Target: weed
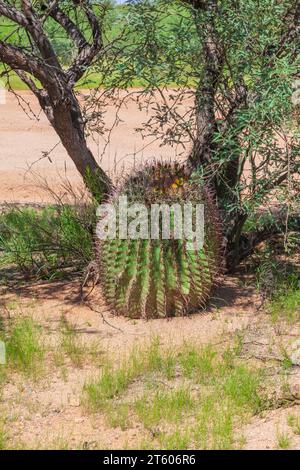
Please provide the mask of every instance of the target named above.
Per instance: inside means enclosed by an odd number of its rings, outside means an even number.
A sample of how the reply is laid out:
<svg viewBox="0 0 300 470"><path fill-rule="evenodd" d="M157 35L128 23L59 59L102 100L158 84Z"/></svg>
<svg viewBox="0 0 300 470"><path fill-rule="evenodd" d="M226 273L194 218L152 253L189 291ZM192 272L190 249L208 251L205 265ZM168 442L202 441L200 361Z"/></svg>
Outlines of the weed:
<svg viewBox="0 0 300 470"><path fill-rule="evenodd" d="M190 346L186 345L180 355L180 359L179 361L182 368L183 374L186 377L191 378L193 377L198 383L207 384L212 382L215 378L216 371L214 365L214 361L216 354L210 346L205 347L201 349L194 346Z"/></svg>
<svg viewBox="0 0 300 470"><path fill-rule="evenodd" d="M183 430L176 429L174 432L170 433L160 433L158 437L159 446L161 449L168 450L184 450L188 449L190 442L190 434L187 430L181 431Z"/></svg>
<svg viewBox="0 0 300 470"><path fill-rule="evenodd" d="M137 347L131 351L128 357L121 362L118 367L114 367L110 362L105 363L99 378L86 383L84 387L84 402L90 410L96 411L103 408L106 400L111 399L125 391L134 380L141 375L157 371L170 370L165 368L165 363L160 349L159 340L155 337L148 348L144 349Z"/></svg>
<svg viewBox="0 0 300 470"><path fill-rule="evenodd" d="M160 390L155 393L154 396L148 397L144 395L134 403L134 409L139 419L148 430L162 421L172 422L176 422L180 420L186 412L190 411L194 408L195 403L188 388L183 386L171 391Z"/></svg>
<svg viewBox="0 0 300 470"><path fill-rule="evenodd" d="M39 210L27 208L19 209L11 209L0 215L0 244L1 258L0 262L1 266L16 265L25 276L34 275L41 278L53 279L62 275L65 270L77 271L81 269L90 261L92 254L92 237L90 227L93 220L92 216L89 222L82 217L80 210L63 204L61 207L49 207Z"/></svg>
<svg viewBox="0 0 300 470"><path fill-rule="evenodd" d="M262 401L259 393L259 389L261 381L261 373L249 370L245 365L237 365L228 375L221 387L226 397L230 398L236 407L241 408L249 408L254 413L260 409Z"/></svg>
<svg viewBox="0 0 300 470"><path fill-rule="evenodd" d="M13 323L6 333L5 338L7 358L8 364L17 370L27 375L35 376L42 371L42 361L44 357L44 347L41 340L41 334L39 326L36 323L31 317L23 317L25 318L18 317Z"/></svg>
<svg viewBox="0 0 300 470"><path fill-rule="evenodd" d="M284 450L289 448L291 444L291 443L290 439L288 435L284 433L278 433L277 438L277 440L278 448Z"/></svg>
<svg viewBox="0 0 300 470"><path fill-rule="evenodd" d="M60 323L60 327L61 341L60 345L63 353L67 355L70 359L73 365L77 367L82 367L85 350L81 340L78 337L76 331L74 327L65 317L61 317Z"/></svg>
<svg viewBox="0 0 300 470"><path fill-rule="evenodd" d="M288 268L275 260L273 255L268 250L263 256L257 271L257 286L261 293L263 298L266 302L265 305L267 312L271 315L273 322L277 322L281 318L285 318L288 322L293 323L299 320L300 316L300 281L298 271L293 268Z"/></svg>
<svg viewBox="0 0 300 470"><path fill-rule="evenodd" d="M125 390L128 386L130 382L130 372L123 366L118 369L114 370L112 364L107 363L104 367L98 380L86 383L84 387L84 402L91 411L96 411L103 410L108 399L111 399Z"/></svg>
<svg viewBox="0 0 300 470"><path fill-rule="evenodd" d="M292 428L293 433L297 435L300 435L300 418L293 415L289 415L287 421L288 425Z"/></svg>
<svg viewBox="0 0 300 470"><path fill-rule="evenodd" d="M273 322L277 322L281 318L285 318L288 322L293 323L299 321L300 317L300 284L297 290L290 289L285 292L279 292L267 305L267 310L271 314Z"/></svg>
<svg viewBox="0 0 300 470"><path fill-rule="evenodd" d="M212 394L204 398L199 409L196 419L196 424L193 428L193 434L196 446L201 449L213 449L217 450L224 449L229 449L233 448L234 439L233 432L233 422L234 410L229 401L218 400L218 395Z"/></svg>
<svg viewBox="0 0 300 470"><path fill-rule="evenodd" d="M282 347L281 350L282 356L283 354L283 359L281 363L281 365L284 370L288 370L292 368L293 364L293 363L285 348Z"/></svg>
<svg viewBox="0 0 300 470"><path fill-rule="evenodd" d="M4 426L4 424L0 419L0 450L5 450L7 446L7 437Z"/></svg>
<svg viewBox="0 0 300 470"><path fill-rule="evenodd" d="M0 401L2 397L2 392L3 386L5 382L6 378L6 374L5 365L0 364Z"/></svg>
<svg viewBox="0 0 300 470"><path fill-rule="evenodd" d="M110 403L108 403L105 408L105 413L107 422L110 427L115 428L120 427L124 431L129 428L131 424L130 419L130 404L126 403L122 403L118 405Z"/></svg>
<svg viewBox="0 0 300 470"><path fill-rule="evenodd" d="M63 367L65 363L65 357L69 358L74 366L81 368L89 359L96 363L98 365L102 363L102 354L98 342L93 342L85 345L73 324L68 321L66 317L62 315L60 321L60 340L59 345L55 349L53 356L56 367Z"/></svg>
<svg viewBox="0 0 300 470"><path fill-rule="evenodd" d="M218 353L210 346L202 347L185 343L183 347L171 352L162 349L156 337L147 348L135 347L126 359L120 362L118 367L113 368L111 362L105 365L98 380L88 382L84 388L84 400L91 410L104 412L108 422L113 427L120 426L124 431L136 415L144 429L154 432L152 442L142 441L139 447L148 449L163 448L172 449L192 447L207 449L232 449L239 445L234 435L234 429L247 418L261 409L264 399L260 391L263 373L239 363L236 356L240 348L240 341L236 342L234 347L228 348L222 354ZM122 395L138 377L145 383L160 383L153 374L161 374L169 381L165 383L166 388L149 387L131 401L122 402Z"/></svg>

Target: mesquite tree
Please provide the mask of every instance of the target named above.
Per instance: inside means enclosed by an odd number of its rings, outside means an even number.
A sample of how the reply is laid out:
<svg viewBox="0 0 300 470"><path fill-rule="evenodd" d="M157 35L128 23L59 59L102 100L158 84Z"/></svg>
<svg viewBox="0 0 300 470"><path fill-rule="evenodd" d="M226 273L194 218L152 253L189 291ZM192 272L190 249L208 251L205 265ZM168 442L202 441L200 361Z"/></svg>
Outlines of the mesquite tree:
<svg viewBox="0 0 300 470"><path fill-rule="evenodd" d="M128 0L119 15L120 28L107 18L108 7L105 0L0 0L0 21L16 27L0 37L0 61L10 69L14 70L33 92L81 174L96 194L108 194L111 182L97 164L86 143L85 130L88 123L83 114L73 88L91 67L99 74L101 84L113 90L130 86L138 81L144 87L127 93L131 100L136 92L140 108L148 107L152 109L150 120L138 131L153 135L163 143L173 144L182 149L190 169L199 172L214 189L224 220L224 233L227 239L227 258L229 268L249 254L258 242L282 225L286 228L289 223L293 201L299 192L300 145L298 109L292 99L293 85L299 74L300 1L293 0ZM258 210L270 205L271 201L284 208L278 223L257 227L254 220ZM96 112L91 111L90 115L101 121L101 101L96 91L92 96ZM105 37L104 29L111 31L116 29L121 41ZM67 49L58 41L63 34L70 45ZM97 185L91 175L96 175Z"/></svg>
<svg viewBox="0 0 300 470"><path fill-rule="evenodd" d="M135 50L128 59L131 68L144 84L143 96L144 106L152 107L152 115L140 131L161 138L162 142L182 147L190 169L199 171L214 189L224 218L224 232L228 240L227 251L228 266L232 266L249 254L255 245L270 233L270 224L259 230L251 223L255 230L244 230L245 225L257 210L269 206L271 201L285 206L284 214L289 213L292 200L299 192L299 181L297 177L300 167L299 115L293 99L293 85L299 75L300 59L300 0L134 0L128 2L130 6L132 29L139 28L140 34L135 36ZM279 222L287 225L285 217Z"/></svg>
<svg viewBox="0 0 300 470"><path fill-rule="evenodd" d="M82 177L98 197L107 194L111 184L109 178L99 166L87 145L85 133L86 124L74 87L96 60L105 61L105 52L113 47L104 40L103 28L110 6L108 2L92 2L88 0L0 0L0 11L1 33L0 40L0 63L4 64L1 75L9 75L12 70L25 83L38 99L40 105ZM57 46L58 38L65 38L60 50Z"/></svg>

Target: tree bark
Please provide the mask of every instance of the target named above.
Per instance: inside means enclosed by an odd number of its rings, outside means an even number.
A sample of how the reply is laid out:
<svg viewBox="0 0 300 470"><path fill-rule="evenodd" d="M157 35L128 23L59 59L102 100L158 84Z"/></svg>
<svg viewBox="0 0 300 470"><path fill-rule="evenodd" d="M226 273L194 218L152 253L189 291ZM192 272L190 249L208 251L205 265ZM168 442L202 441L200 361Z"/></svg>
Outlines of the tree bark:
<svg viewBox="0 0 300 470"><path fill-rule="evenodd" d="M112 184L109 178L96 161L87 144L84 132L83 117L77 100L71 92L67 102L60 103L52 106L52 114L50 121L68 154L71 158L82 177L86 185L94 197L100 202L106 198L112 189Z"/></svg>
<svg viewBox="0 0 300 470"><path fill-rule="evenodd" d="M217 129L217 124L215 112L215 96L219 78L223 65L223 59L222 54L219 48L214 25L214 18L217 13L217 0L211 0L207 1L187 0L185 1L193 6L197 32L203 48L203 61L204 65L203 76L199 83L196 93L196 137L193 150L189 158L189 165L194 169L200 166L211 166L214 148L213 137ZM204 15L202 21L198 21L201 15Z"/></svg>

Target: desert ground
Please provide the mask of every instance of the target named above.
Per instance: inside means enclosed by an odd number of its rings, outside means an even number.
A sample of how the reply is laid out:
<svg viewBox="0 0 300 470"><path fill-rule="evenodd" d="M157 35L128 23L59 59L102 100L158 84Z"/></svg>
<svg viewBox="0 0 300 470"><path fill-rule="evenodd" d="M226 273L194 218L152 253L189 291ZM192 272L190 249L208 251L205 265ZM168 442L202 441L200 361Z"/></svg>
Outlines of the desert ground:
<svg viewBox="0 0 300 470"><path fill-rule="evenodd" d="M67 179L74 185L80 185L81 180L74 165L67 155L55 133L49 124L45 115L41 113L36 99L31 92L23 91L18 91L19 99L13 93L7 93L6 104L0 105L0 129L1 143L0 166L0 202L47 202L51 196L41 188L41 181L45 178L53 188L58 186L60 181ZM128 169L133 163L162 158L176 158L176 148L171 148L167 146L161 147L158 141L152 138L143 139L140 134L134 131L147 119L147 112L139 110L137 105L132 101L122 107L119 115L120 123L112 130L108 146L103 136L96 140L89 138L89 145L94 154L105 170L113 176L122 174L124 167ZM109 105L106 114L106 125L108 129L112 128L116 115L116 111L114 105ZM44 152L50 152L49 158L45 157Z"/></svg>
<svg viewBox="0 0 300 470"><path fill-rule="evenodd" d="M299 337L299 323L290 323L286 318L275 322L264 308L259 308L261 301L254 282L242 268L236 275L221 278L207 309L187 317L146 321L114 317L104 305L99 288L95 287L84 301L80 295L81 278L52 282L27 282L14 279L0 286L0 318L3 323L25 318L37 325L40 350L32 351L35 364L16 365L0 385L0 448L27 449L86 449L177 448L300 449L300 360L295 355L295 343ZM74 185L80 185L80 178L54 133L29 92L22 92L22 97L40 117L31 121L24 113L13 95L8 95L6 104L0 107L1 154L0 159L0 202L45 203L52 199L38 184L36 176L49 179L51 185L59 187L61 177L66 177ZM174 158L177 150L159 146L158 141L149 145L133 131L146 118L132 103L123 113L123 121L112 134L110 144L102 158L103 168L119 175L135 156L139 161L153 157ZM213 429L205 428L208 400L215 400L217 410L224 395L229 408L220 409ZM248 376L243 367L256 371L263 371L264 377L259 386L260 399L248 406L257 390L253 373ZM208 380L198 380L191 359L196 351L201 351L202 371ZM93 385L101 370L109 367L116 383ZM218 361L221 376L224 370L224 384L215 376L210 380L210 361ZM100 159L105 144L100 140L98 144L90 140L90 146ZM144 396L154 396L158 390L162 398L153 409ZM180 386L185 399L176 401L169 397ZM236 377L249 377L238 382L236 397L230 387ZM131 377L122 380L123 367L132 368ZM135 350L144 358L138 366L132 359ZM154 349L156 362L148 363ZM233 353L235 361L243 366L233 365L230 358ZM49 159L41 156L53 148ZM111 108L107 118L112 121L114 112ZM193 396L185 397L186 387ZM192 368L185 367L183 357ZM102 402L96 392L101 390ZM242 403L240 396L246 397Z"/></svg>
<svg viewBox="0 0 300 470"><path fill-rule="evenodd" d="M3 322L24 318L33 319L40 328L40 338L45 349L43 361L30 370L17 370L10 374L9 380L2 388L0 405L1 419L5 421L7 448L24 449L104 449L167 448L171 449L190 448L300 449L299 427L300 411L300 369L298 363L286 364L285 358L292 354L295 341L299 335L299 326L286 323L273 324L264 312L257 312L259 297L243 277L227 277L216 291L208 310L188 317L152 321L132 320L112 316L103 305L100 292L95 288L87 304L79 301L80 279L72 282L31 284L20 288L3 288L0 303ZM237 340L241 342L238 357L246 366L265 370L263 386L268 396L268 405L256 414L246 412L241 418L238 411L233 411L234 419L232 435L219 416L215 424L216 428L191 445L189 440L185 441L185 433L194 432L193 413L179 415L175 423L158 419L153 409L147 410L153 418L149 422L141 410L137 416L133 410L140 397L158 392L169 394L178 387L189 387L194 396L201 396L206 385L191 384L187 378L182 382L177 372L171 378L160 372L145 372L131 380L116 398L94 404L86 401L85 386L97 379L108 358L118 368L122 362L129 368L131 351L149 351L153 342L158 341L161 349L179 355L184 347L193 345L199 350L212 347L219 359ZM63 334L62 324L69 325ZM180 401L176 410L180 412Z"/></svg>

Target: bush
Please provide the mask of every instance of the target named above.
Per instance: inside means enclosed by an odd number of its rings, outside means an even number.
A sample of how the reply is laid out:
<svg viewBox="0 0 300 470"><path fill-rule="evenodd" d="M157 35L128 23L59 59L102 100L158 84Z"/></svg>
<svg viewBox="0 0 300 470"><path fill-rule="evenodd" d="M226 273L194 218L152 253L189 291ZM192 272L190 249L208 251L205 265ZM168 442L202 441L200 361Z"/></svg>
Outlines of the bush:
<svg viewBox="0 0 300 470"><path fill-rule="evenodd" d="M92 256L92 235L95 216L95 212L92 206L87 207L83 210L77 207L65 206L58 207L51 206L38 210L30 208L17 209L13 208L6 211L0 216L0 267L14 265L26 276L33 275L47 279L59 276L67 269L73 272L81 270L90 260Z"/></svg>

